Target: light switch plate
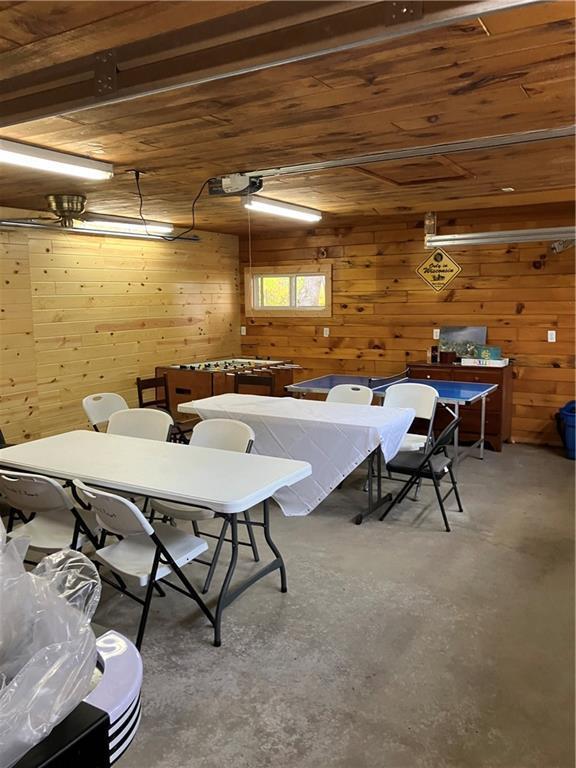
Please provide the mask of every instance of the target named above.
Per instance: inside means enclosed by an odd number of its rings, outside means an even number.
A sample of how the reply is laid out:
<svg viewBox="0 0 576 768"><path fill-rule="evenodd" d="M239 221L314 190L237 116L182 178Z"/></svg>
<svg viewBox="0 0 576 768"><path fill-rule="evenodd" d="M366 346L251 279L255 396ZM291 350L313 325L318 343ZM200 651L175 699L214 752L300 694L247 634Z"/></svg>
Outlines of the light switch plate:
<svg viewBox="0 0 576 768"><path fill-rule="evenodd" d="M550 342L556 342L556 331L554 330L548 330L547 335L547 341Z"/></svg>
<svg viewBox="0 0 576 768"><path fill-rule="evenodd" d="M324 327L323 330L323 336L325 337L329 337L330 335L330 328L328 327Z"/></svg>
<svg viewBox="0 0 576 768"><path fill-rule="evenodd" d="M246 334L246 326L241 326L240 329L240 334L243 336L247 335Z"/></svg>
<svg viewBox="0 0 576 768"><path fill-rule="evenodd" d="M433 331L433 339L438 340L440 336L440 329L438 328L434 328Z"/></svg>

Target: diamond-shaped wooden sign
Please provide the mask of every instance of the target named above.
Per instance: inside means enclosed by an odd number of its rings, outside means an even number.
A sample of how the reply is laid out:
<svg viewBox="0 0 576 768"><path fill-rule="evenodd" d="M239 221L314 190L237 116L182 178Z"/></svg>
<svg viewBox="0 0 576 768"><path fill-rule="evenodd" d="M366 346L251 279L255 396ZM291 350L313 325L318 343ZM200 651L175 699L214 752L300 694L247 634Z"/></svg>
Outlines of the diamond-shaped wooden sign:
<svg viewBox="0 0 576 768"><path fill-rule="evenodd" d="M462 271L460 265L447 253L441 249L436 249L433 253L428 256L419 266L416 271L419 276L430 286L436 291L440 291L444 288Z"/></svg>

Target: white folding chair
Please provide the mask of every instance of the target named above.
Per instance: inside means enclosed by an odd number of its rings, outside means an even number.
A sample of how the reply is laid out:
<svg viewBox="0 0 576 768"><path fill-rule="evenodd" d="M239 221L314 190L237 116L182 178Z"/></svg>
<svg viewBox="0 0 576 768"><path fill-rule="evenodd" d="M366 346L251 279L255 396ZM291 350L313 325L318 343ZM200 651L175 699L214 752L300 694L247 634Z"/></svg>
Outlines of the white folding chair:
<svg viewBox="0 0 576 768"><path fill-rule="evenodd" d="M114 393L97 393L84 398L82 402L82 406L89 421L95 431L100 431L98 425L102 425L107 423L111 415L117 411L128 409L129 406L123 397Z"/></svg>
<svg viewBox="0 0 576 768"><path fill-rule="evenodd" d="M135 646L141 648L154 587L164 596L158 582L192 598L214 626L214 617L180 568L192 561L209 547L206 542L192 534L171 526L160 523L153 527L134 503L120 496L90 487L75 479L74 484L79 495L95 514L97 522L104 530L117 535L121 539L97 550L93 556L120 578L120 584L125 579L146 588L145 599L141 598L128 591L125 585L116 588L143 606ZM171 583L165 578L174 573L186 589Z"/></svg>
<svg viewBox="0 0 576 768"><path fill-rule="evenodd" d="M342 384L334 386L330 389L326 398L326 402L355 404L366 405L371 405L373 397L373 393L370 388L362 385L348 384Z"/></svg>
<svg viewBox="0 0 576 768"><path fill-rule="evenodd" d="M134 408L116 411L110 415L108 423L108 434L122 435L127 436L162 441L167 441L174 422L170 414L160 410L149 408Z"/></svg>
<svg viewBox="0 0 576 768"><path fill-rule="evenodd" d="M11 507L7 528L8 536L14 539L26 537L30 539L29 547L46 552L52 552L67 548L77 549L82 547L88 539L95 545L96 522L92 514L78 511L70 494L54 479L40 475L16 472L0 471L0 498ZM15 513L20 513L27 521L13 528Z"/></svg>
<svg viewBox="0 0 576 768"><path fill-rule="evenodd" d="M423 384L406 382L391 385L386 391L383 405L387 407L412 408L415 412L415 418L422 419L428 421L428 427L426 435L422 435L411 433L406 434L400 447L399 451L417 451L426 447L431 442L433 425L438 395L437 390L430 386Z"/></svg>
<svg viewBox="0 0 576 768"><path fill-rule="evenodd" d="M247 453L251 450L255 436L251 427L237 420L225 419L211 419L197 423L194 429L188 445L192 446ZM210 567L202 591L203 595L209 590L212 579L226 536L229 524L228 520L224 520L220 533L217 535L199 531L198 522L216 517L211 509L173 502L151 499L151 506L153 511L167 518L191 521L196 536L206 536L217 539L215 550L211 561L197 561ZM248 510L243 515L247 530L249 542L237 542L245 546L251 546L255 562L260 560ZM225 482L223 477L219 482Z"/></svg>

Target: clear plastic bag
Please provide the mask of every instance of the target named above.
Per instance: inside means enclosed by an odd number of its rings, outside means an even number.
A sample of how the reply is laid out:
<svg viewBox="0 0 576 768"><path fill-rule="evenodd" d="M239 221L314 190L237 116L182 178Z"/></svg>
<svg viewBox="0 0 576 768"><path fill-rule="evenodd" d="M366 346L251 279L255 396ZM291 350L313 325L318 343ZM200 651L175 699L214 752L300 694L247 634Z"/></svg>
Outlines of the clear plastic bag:
<svg viewBox="0 0 576 768"><path fill-rule="evenodd" d="M6 542L5 530L0 520L0 768L10 768L31 748L49 734L53 727L71 712L89 692L96 662L96 639L89 623L100 599L101 585L98 573L92 562L81 553L71 550L64 550L45 557L31 573L25 570L23 561L27 544L25 539Z"/></svg>

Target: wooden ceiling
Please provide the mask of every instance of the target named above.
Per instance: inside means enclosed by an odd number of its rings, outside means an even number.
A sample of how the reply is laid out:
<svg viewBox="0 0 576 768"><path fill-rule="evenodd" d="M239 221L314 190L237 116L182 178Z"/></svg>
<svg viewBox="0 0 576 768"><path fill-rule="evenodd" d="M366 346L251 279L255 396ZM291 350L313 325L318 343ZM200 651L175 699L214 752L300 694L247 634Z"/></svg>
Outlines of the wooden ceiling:
<svg viewBox="0 0 576 768"><path fill-rule="evenodd" d="M0 136L114 162L116 175L110 182L84 182L0 165L0 205L41 210L45 193L82 191L87 194L91 211L137 216L139 208L131 168L141 169L146 217L189 224L191 202L203 180L215 175L495 135L565 126L574 122L574 4L558 0L497 13L383 43L145 97L0 128ZM571 138L267 179L263 195L322 209L327 223L363 216L565 201L574 197L574 147ZM232 14L236 20L268 3L232 2L0 2L0 74L5 81L104 50ZM216 231L245 232L248 218L238 199L210 198L204 195L196 208L198 226ZM252 213L252 226L259 229L286 228L286 220Z"/></svg>

